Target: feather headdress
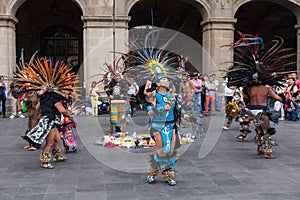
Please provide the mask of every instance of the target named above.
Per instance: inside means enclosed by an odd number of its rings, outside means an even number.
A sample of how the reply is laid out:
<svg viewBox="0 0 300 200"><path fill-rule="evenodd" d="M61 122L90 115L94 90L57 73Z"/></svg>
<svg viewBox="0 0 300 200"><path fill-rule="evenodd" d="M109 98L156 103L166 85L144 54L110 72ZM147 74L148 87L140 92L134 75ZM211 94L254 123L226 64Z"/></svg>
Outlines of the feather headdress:
<svg viewBox="0 0 300 200"><path fill-rule="evenodd" d="M21 49L21 54L19 58L17 58L16 62L16 66L13 72L14 76L15 79L19 77L18 76L22 70L26 67L26 63L24 57L24 48ZM31 57L31 58L28 63L28 65L31 65L34 59L39 51L37 50Z"/></svg>
<svg viewBox="0 0 300 200"><path fill-rule="evenodd" d="M140 80L148 80L157 75L162 75L171 78L175 79L176 71L175 71L177 66L180 61L180 57L174 53L169 51L165 49L167 44L161 47L155 47L149 43L149 36L156 31L152 31L147 34L146 38L143 46L138 44L134 42L131 43L131 49L128 53L123 55L125 61L126 67L129 67L127 74L131 75Z"/></svg>
<svg viewBox="0 0 300 200"><path fill-rule="evenodd" d="M121 64L122 58L122 56L116 56L114 59L112 64L108 64L106 61L104 64L106 67L106 75L115 76L120 76L122 73L124 69L123 68Z"/></svg>
<svg viewBox="0 0 300 200"><path fill-rule="evenodd" d="M227 73L226 77L228 77L228 86L242 86L254 84L258 83L263 84L275 85L280 80L289 73L292 73L291 69L295 64L295 56L296 54L292 52L293 48L283 48L284 40L280 37L276 37L272 40L270 45L263 49L263 40L257 35L253 36L253 35L238 33L241 37L237 42L232 45L234 52L234 60L233 64L229 69Z"/></svg>
<svg viewBox="0 0 300 200"><path fill-rule="evenodd" d="M43 90L47 92L55 92L62 95L69 95L77 99L78 97L77 91L78 93L79 88L74 86L74 84L79 82L77 74L70 69L65 63L58 61L53 60L55 59L47 59L45 56L42 60L37 57L29 63L22 62L22 64L15 73L15 77L17 78L17 85L21 86L30 87L30 90Z"/></svg>

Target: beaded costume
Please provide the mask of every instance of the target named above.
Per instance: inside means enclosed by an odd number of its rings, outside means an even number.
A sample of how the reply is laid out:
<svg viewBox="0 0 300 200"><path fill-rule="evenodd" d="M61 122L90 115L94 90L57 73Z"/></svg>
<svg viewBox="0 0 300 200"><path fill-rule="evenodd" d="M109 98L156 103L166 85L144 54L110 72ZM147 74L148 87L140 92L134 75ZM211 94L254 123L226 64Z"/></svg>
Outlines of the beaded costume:
<svg viewBox="0 0 300 200"><path fill-rule="evenodd" d="M41 117L37 125L30 130L23 138L33 146L39 148L52 129L55 128L61 124L61 114L56 107L55 104L61 101L65 96L72 96L76 99L78 99L76 92L79 89L73 86L78 82L78 76L67 65L59 61L54 61L54 59L47 59L46 57L42 59L36 58L33 61L33 56L29 63L25 63L22 55L22 60L21 65L19 65L14 73L17 80L17 85L23 87L27 87L29 91L38 91L40 98ZM50 152L43 152L40 156L43 168L53 168L50 162L51 158ZM61 155L61 150L59 147L53 148L52 153L55 161L62 161L67 159Z"/></svg>
<svg viewBox="0 0 300 200"><path fill-rule="evenodd" d="M293 67L295 63L294 60L295 53L290 53L292 49L286 48L282 48L284 42L282 38L278 37L274 39L269 47L263 49L263 40L257 35L251 35L238 32L239 36L241 37L232 47L234 51L234 63L229 69L226 76L228 79L228 86L244 87L245 94L250 91L251 88L258 87L262 87L266 88L265 85L280 85L279 81L281 81L287 74L292 72ZM247 126L249 126L249 119L253 120L256 130L256 136L257 150L259 154L265 154L265 158L274 158L272 154L272 148L273 142L271 142L271 135L275 133L275 129L269 126L269 115L266 111L266 107L261 105L248 105L248 108L244 109L241 115L247 116L243 123ZM266 131L263 130L263 126L268 127ZM271 91L268 87L268 95Z"/></svg>
<svg viewBox="0 0 300 200"><path fill-rule="evenodd" d="M164 166L164 170L162 172L163 179L168 185L172 186L176 184L174 180L175 174L172 168L176 165L177 161L174 151L177 141L176 142L177 132L177 121L181 119L178 115L180 113L178 103L173 93L168 88L164 88L165 94L159 93L159 87L164 87L162 86L148 88L147 90L148 104L146 108L147 112L154 111L153 119L150 132L151 135L154 139L154 134L160 133L163 146L162 150L158 149L156 154L150 156L150 161L148 169L148 175L147 179L148 183L155 183L155 178L158 174L162 166ZM179 60L177 56L171 52L166 51L164 47L160 48L155 48L150 46L148 40L144 43L149 46L140 47L133 44L133 46L137 48L124 56L126 66L131 67L125 74L130 76L134 76L143 81L147 81L152 80L152 82L157 84L162 79L170 78L175 79L176 72L175 70L176 64ZM170 110L164 110L167 103L171 106ZM161 150L165 156L158 155ZM153 32L148 33L153 35Z"/></svg>

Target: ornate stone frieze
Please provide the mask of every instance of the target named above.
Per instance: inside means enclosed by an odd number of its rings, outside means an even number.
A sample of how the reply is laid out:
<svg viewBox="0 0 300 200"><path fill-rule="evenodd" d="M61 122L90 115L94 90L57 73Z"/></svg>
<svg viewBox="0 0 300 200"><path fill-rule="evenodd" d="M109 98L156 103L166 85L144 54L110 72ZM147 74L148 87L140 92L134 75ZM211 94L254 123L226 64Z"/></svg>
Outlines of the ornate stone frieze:
<svg viewBox="0 0 300 200"><path fill-rule="evenodd" d="M227 6L225 5L228 4L227 7L229 5L230 7L231 0L216 0L216 3L220 5L219 6L223 9Z"/></svg>

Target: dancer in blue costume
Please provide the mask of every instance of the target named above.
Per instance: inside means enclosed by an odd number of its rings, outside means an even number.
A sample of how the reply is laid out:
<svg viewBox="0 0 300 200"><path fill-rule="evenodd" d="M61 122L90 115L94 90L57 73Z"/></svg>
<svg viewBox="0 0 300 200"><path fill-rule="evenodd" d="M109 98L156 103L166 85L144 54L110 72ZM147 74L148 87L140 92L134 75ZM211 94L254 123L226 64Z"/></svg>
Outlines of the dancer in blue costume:
<svg viewBox="0 0 300 200"><path fill-rule="evenodd" d="M176 119L175 112L179 105L175 97L170 93L169 89L170 83L167 77L163 74L159 74L155 76L153 82L157 84L157 89L149 99L150 105L147 106L148 115L153 116L152 126L150 131L151 137L155 140L157 148L157 153L151 156L150 164L148 170L148 175L147 180L150 184L155 182L155 178L158 174L162 164L165 168L162 173L163 178L166 183L171 186L176 185L174 178L175 175L172 169L176 164L177 160L174 151L176 143Z"/></svg>
<svg viewBox="0 0 300 200"><path fill-rule="evenodd" d="M152 47L149 38L155 38L155 34L159 31L151 31L146 35L144 45L143 47L138 43L132 43L131 45L132 49L126 54L122 55L124 62L127 67L125 71L127 76L134 77L142 82L148 81L145 91L148 101L146 108L149 116L153 116L150 132L151 136L156 141L157 151L154 155L151 155L147 179L148 183L154 183L160 169L164 166L164 170L162 172L162 177L167 184L171 186L176 185L174 178L175 174L173 169L177 162L176 155L176 150L180 145L177 132L177 128L180 122L181 114L185 114L172 92L169 88L170 84L169 79L177 80L178 76L178 72L176 70L181 60L181 56L180 56L165 49L174 37L173 37L164 45L160 47L155 45L156 41ZM156 86L149 82L154 76L153 82Z"/></svg>

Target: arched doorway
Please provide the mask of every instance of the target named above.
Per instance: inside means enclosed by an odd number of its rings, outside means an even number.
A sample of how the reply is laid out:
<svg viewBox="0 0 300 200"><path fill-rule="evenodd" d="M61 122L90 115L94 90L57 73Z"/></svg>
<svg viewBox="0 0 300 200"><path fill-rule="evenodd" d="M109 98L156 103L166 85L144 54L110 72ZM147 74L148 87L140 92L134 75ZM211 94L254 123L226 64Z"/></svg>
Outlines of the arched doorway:
<svg viewBox="0 0 300 200"><path fill-rule="evenodd" d="M171 36L175 35L177 31L185 35L200 47L202 44L202 32L203 28L200 24L203 18L198 8L190 2L188 3L184 1L180 0L146 0L142 1L139 1L130 8L129 15L131 19L129 22L129 38L133 37L137 40L143 40L150 31L163 28L172 30L165 34L164 31L165 36L159 36L158 39L153 36L153 40L159 40L151 42L153 43L157 42L162 44L167 43ZM201 59L202 55L202 48L197 51L194 50L192 53L187 55L182 55L190 58L191 63L198 66L194 66L198 71L202 71ZM179 42L175 49L181 48L185 48L183 43ZM198 7L202 7L199 3ZM174 52L177 54L179 52Z"/></svg>
<svg viewBox="0 0 300 200"><path fill-rule="evenodd" d="M53 56L59 58L59 59L72 65L75 71L83 72L79 67L83 59L82 22L81 20L82 12L80 8L70 0L53 0L45 1L41 4L40 0L28 0L20 6L16 13L16 17L19 21L16 25L16 55L20 55L20 50L24 48L25 59L29 59L34 51L39 50L39 56Z"/></svg>
<svg viewBox="0 0 300 200"><path fill-rule="evenodd" d="M79 47L80 39L79 34L76 30L64 25L57 25L50 27L42 32L41 37L41 54L46 56L50 56L55 55L56 58L65 62L69 64L68 65L72 66L74 71L78 72L79 68L80 58Z"/></svg>
<svg viewBox="0 0 300 200"><path fill-rule="evenodd" d="M148 0L146 1L141 1L135 4L129 12L129 16L131 16L131 19L129 23L129 29L139 26L143 25L147 25L168 28L185 34L192 38L200 44L202 44L202 27L200 23L203 19L199 11L192 5L179 0Z"/></svg>
<svg viewBox="0 0 300 200"><path fill-rule="evenodd" d="M291 11L284 7L278 4L270 2L263 1L247 2L240 7L235 14L235 18L237 18L237 22L235 25L235 29L244 33L255 34L260 34L258 35L264 39L264 43L268 43L276 36L282 37L285 41L285 47L292 48L297 52L297 31L294 26L297 24L297 20L295 16ZM238 38L237 34L235 34L235 40Z"/></svg>

